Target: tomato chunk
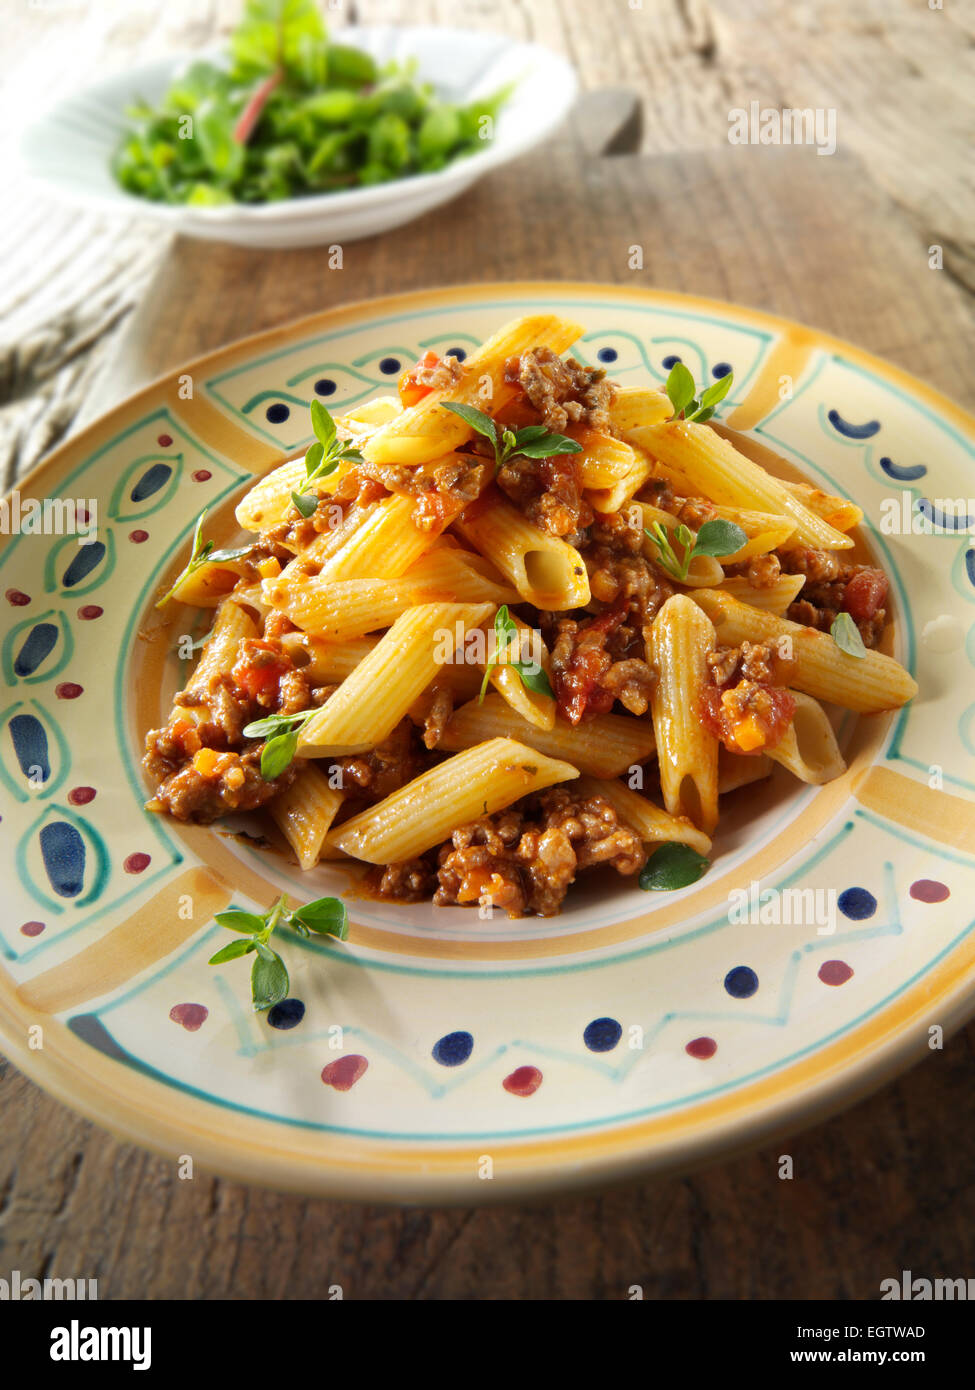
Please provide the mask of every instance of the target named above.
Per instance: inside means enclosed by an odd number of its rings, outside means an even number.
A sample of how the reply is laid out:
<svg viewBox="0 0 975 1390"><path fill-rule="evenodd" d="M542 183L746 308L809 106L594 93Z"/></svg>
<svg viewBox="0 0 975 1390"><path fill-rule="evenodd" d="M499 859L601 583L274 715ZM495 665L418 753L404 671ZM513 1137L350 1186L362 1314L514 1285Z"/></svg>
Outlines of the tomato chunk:
<svg viewBox="0 0 975 1390"><path fill-rule="evenodd" d="M865 568L860 570L849 579L844 592L842 607L857 622L869 621L885 603L889 586L887 577L882 570L871 568Z"/></svg>
<svg viewBox="0 0 975 1390"><path fill-rule="evenodd" d="M417 379L420 370L431 371L440 365L440 359L435 351L428 349L412 368L402 374L399 380L398 389L402 405L406 408L416 404L433 390L432 386L422 383Z"/></svg>

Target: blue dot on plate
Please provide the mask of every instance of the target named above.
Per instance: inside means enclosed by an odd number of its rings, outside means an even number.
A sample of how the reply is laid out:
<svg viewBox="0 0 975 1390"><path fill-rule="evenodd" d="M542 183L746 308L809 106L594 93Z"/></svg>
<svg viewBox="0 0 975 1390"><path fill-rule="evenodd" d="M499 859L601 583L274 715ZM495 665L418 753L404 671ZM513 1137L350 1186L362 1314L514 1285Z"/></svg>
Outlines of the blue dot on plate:
<svg viewBox="0 0 975 1390"><path fill-rule="evenodd" d="M856 920L861 920L871 917L877 909L877 901L874 895L862 887L851 887L846 889L839 895L838 902L839 909L846 917Z"/></svg>
<svg viewBox="0 0 975 1390"><path fill-rule="evenodd" d="M281 424L288 420L290 415L290 409L288 405L280 402L276 402L268 406L266 412L266 419L273 424Z"/></svg>
<svg viewBox="0 0 975 1390"><path fill-rule="evenodd" d="M677 364L683 360L678 355L668 355L662 359L662 366L669 371Z"/></svg>
<svg viewBox="0 0 975 1390"><path fill-rule="evenodd" d="M597 357L600 362L611 363L616 361L618 357L618 353L616 349L612 347L604 347L598 350Z"/></svg>
<svg viewBox="0 0 975 1390"><path fill-rule="evenodd" d="M712 376L716 379L720 379L729 375L733 371L731 364L724 362L719 362L712 367Z"/></svg>
<svg viewBox="0 0 975 1390"><path fill-rule="evenodd" d="M465 349L459 346L455 346L447 349L445 356L451 356L460 361L464 361L467 357L467 353Z"/></svg>
<svg viewBox="0 0 975 1390"><path fill-rule="evenodd" d="M456 1031L440 1038L435 1044L432 1050L432 1057L440 1064L446 1066L459 1066L468 1060L473 1050L473 1036L467 1031Z"/></svg>
<svg viewBox="0 0 975 1390"><path fill-rule="evenodd" d="M288 998L272 1006L267 1015L268 1024L277 1029L286 1030L296 1027L303 1019L305 1012L305 1004L298 998Z"/></svg>
<svg viewBox="0 0 975 1390"><path fill-rule="evenodd" d="M757 991L759 983L758 976L754 970L746 966L737 966L730 970L725 977L724 984L726 990L733 998L746 998L751 996Z"/></svg>
<svg viewBox="0 0 975 1390"><path fill-rule="evenodd" d="M381 372L387 375L392 375L400 371L401 365L399 359L392 357L385 357L379 361L379 368Z"/></svg>
<svg viewBox="0 0 975 1390"><path fill-rule="evenodd" d="M590 1022L585 1029L583 1036L586 1047L590 1050L596 1052L605 1052L614 1049L619 1042L622 1034L622 1027L617 1020L607 1017L602 1017Z"/></svg>
<svg viewBox="0 0 975 1390"><path fill-rule="evenodd" d="M337 389L337 385L335 381L329 378L321 378L315 382L314 387L315 392L319 396L327 397L333 395Z"/></svg>

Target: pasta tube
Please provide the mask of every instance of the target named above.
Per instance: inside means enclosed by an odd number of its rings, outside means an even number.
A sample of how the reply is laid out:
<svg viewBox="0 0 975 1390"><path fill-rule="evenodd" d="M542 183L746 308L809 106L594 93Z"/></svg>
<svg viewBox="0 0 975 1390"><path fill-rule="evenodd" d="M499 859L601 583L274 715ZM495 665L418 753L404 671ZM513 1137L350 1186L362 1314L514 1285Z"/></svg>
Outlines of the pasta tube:
<svg viewBox="0 0 975 1390"><path fill-rule="evenodd" d="M441 763L377 804L344 823L329 835L327 842L368 863L387 864L412 859L449 837L454 829L502 809L530 792L578 777L576 768L564 762L550 759L528 746L511 739L498 738L479 744Z"/></svg>
<svg viewBox="0 0 975 1390"><path fill-rule="evenodd" d="M652 700L652 713L662 791L666 808L672 815L687 816L708 835L713 831L718 819L717 768L718 741L701 723L697 711L701 695L708 680L707 656L715 646L715 633L710 621L687 595L678 594L667 600L652 623L648 655L658 674Z"/></svg>

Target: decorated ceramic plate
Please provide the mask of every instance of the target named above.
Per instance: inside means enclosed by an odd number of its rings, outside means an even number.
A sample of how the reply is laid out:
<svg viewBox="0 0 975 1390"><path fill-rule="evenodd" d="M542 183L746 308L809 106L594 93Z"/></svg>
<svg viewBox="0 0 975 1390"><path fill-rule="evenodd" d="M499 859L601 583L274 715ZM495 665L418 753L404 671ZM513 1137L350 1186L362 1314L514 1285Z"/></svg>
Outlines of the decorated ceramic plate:
<svg viewBox="0 0 975 1390"><path fill-rule="evenodd" d="M4 879L0 979L0 1042L16 1064L57 1097L127 1138L235 1178L336 1197L473 1204L590 1185L705 1161L840 1108L923 1054L975 1012L975 682L975 501L971 502L975 422L929 388L845 343L749 309L677 295L574 283L515 283L424 292L337 309L222 350L149 387L67 443L6 504L0 563L0 846ZM316 397L336 410L383 393L428 348L463 356L507 320L534 311L561 313L587 325L576 353L625 384L661 383L679 357L699 382L735 373L721 419L742 450L781 475L851 497L865 512L857 545L890 575L891 651L918 679L919 696L898 712L847 719L840 732L849 767L825 787L772 779L734 793L704 878L673 893L642 892L631 880L579 889L557 917L520 919L356 896L345 871L324 862L303 879L285 857L240 836L147 813L140 758L145 729L161 724L182 671L177 646L184 607L165 617L152 606L162 584L185 560L196 517L205 506L218 535L233 532L233 505L257 476L309 444L309 405ZM255 1014L242 979L206 963L227 936L213 918L230 906L262 911L281 893L349 894L350 940L288 939L289 1006ZM98 539L58 533L68 499Z"/></svg>

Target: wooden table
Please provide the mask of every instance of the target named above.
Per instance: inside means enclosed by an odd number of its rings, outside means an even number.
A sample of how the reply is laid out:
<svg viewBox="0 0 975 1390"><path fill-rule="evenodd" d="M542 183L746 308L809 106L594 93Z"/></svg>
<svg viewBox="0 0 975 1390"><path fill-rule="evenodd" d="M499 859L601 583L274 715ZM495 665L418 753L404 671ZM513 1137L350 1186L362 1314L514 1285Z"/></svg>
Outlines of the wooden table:
<svg viewBox="0 0 975 1390"><path fill-rule="evenodd" d="M181 241L164 248L122 331L110 333L95 386L86 385L85 417L107 407L141 381L232 338L338 302L426 285L519 278L589 279L684 290L744 302L808 322L881 354L971 406L975 399L975 354L971 353L972 195L961 177L965 100L947 80L970 38L959 15L900 4L794 8L748 0L718 5L644 0L643 10L569 3L477 3L409 7L442 19L530 33L573 54L590 86L627 81L644 95L642 138L626 101L607 95L586 104L543 156L497 172L459 202L398 232L348 246L342 272L329 272L323 251L256 253ZM116 1141L54 1103L7 1065L0 1064L0 1272L98 1277L101 1297L204 1298L316 1297L338 1282L348 1298L623 1298L635 1283L651 1298L877 1298L881 1279L909 1268L932 1277L971 1275L975 1218L975 1089L971 1086L975 1026L910 1074L848 1113L791 1140L696 1174L532 1208L478 1212L356 1208L264 1192L204 1176L182 1183L173 1164ZM837 106L839 145L829 159L808 148L730 147L726 141L728 108L756 99L765 104ZM395 4L360 4L365 18L404 18ZM929 246L944 246L944 270L928 269ZM777 1177L781 1153L794 1156L794 1179ZM635 245L643 247L643 269L629 269Z"/></svg>

